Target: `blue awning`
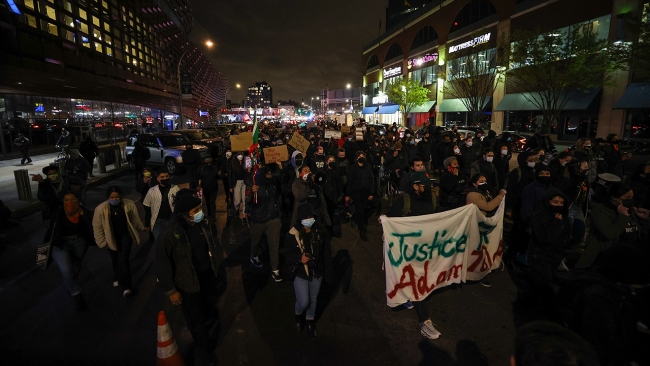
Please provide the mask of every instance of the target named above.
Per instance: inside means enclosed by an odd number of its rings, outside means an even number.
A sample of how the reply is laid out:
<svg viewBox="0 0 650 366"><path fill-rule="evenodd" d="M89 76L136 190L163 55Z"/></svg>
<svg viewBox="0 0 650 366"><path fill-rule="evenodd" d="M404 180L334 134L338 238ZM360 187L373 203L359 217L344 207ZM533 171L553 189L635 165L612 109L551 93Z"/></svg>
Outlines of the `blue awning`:
<svg viewBox="0 0 650 366"><path fill-rule="evenodd" d="M539 92L534 92L532 93L526 93L506 94L504 97L495 109L495 111L529 111L539 110L538 106L535 105L541 103L542 99ZM567 95L568 91L562 91L560 94L560 100L563 100L568 97L569 99L561 110L584 110L588 109L601 88L592 88L586 91L572 90L570 95ZM534 103L530 101L540 101Z"/></svg>
<svg viewBox="0 0 650 366"><path fill-rule="evenodd" d="M364 114L373 114L377 111L378 107L379 106L368 106L364 108L361 113Z"/></svg>
<svg viewBox="0 0 650 366"><path fill-rule="evenodd" d="M646 82L642 83L633 83L628 86L624 93L618 101L613 108L616 109L643 109L650 108L650 83Z"/></svg>
<svg viewBox="0 0 650 366"><path fill-rule="evenodd" d="M381 105L377 113L380 114L392 114L398 112L400 107L399 105Z"/></svg>

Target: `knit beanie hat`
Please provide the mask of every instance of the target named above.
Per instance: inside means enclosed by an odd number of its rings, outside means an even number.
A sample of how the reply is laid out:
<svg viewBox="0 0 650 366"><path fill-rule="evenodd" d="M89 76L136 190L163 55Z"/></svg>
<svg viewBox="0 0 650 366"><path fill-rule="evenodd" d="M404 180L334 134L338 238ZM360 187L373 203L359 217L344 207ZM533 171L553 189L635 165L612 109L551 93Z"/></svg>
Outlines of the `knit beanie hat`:
<svg viewBox="0 0 650 366"><path fill-rule="evenodd" d="M393 147L394 150L401 149L402 149L402 146L401 141L400 143L399 141L395 143Z"/></svg>

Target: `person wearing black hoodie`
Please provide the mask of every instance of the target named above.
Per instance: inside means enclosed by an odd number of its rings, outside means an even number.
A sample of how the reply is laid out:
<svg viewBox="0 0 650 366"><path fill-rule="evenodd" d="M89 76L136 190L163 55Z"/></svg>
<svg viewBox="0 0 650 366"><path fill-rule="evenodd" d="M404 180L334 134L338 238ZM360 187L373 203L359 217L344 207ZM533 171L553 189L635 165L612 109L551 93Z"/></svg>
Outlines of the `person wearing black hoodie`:
<svg viewBox="0 0 650 366"><path fill-rule="evenodd" d="M494 158L493 163L496 170L499 183L499 189L505 188L506 177L510 169L509 165L512 155L509 149L508 144L501 143L495 145L494 150ZM484 147L488 145L484 143Z"/></svg>
<svg viewBox="0 0 650 366"><path fill-rule="evenodd" d="M551 320L559 320L559 315L555 292L553 288L553 278L565 255L571 230L568 216L567 197L556 188L552 188L547 191L542 200L543 208L532 215L531 220L531 240L526 255L537 304L542 304Z"/></svg>
<svg viewBox="0 0 650 366"><path fill-rule="evenodd" d="M273 181L273 176L271 170L266 167L262 167L256 172L255 181L252 186L249 194L246 198L246 206L250 219L251 245L251 263L258 268L262 266L258 256L260 252L259 243L265 234L269 245L269 253L271 261L272 278L277 282L281 282L282 278L279 272L279 243L281 230L280 209L280 195Z"/></svg>
<svg viewBox="0 0 650 366"><path fill-rule="evenodd" d="M439 171L444 168L443 165L444 160L449 156L448 151L451 145L451 138L449 134L446 133L442 135L442 141L437 144L433 146L432 155L432 171Z"/></svg>
<svg viewBox="0 0 650 366"><path fill-rule="evenodd" d="M366 161L365 153L359 151L356 155L356 164L351 166L348 175L349 182L354 182L347 185L345 200L348 201L352 200L354 207L354 214L353 218L357 225L360 233L360 238L364 241L368 241L367 235L367 229L368 219L371 214L371 208L370 201L372 201L375 190L375 181L371 166Z"/></svg>
<svg viewBox="0 0 650 366"><path fill-rule="evenodd" d="M424 164L427 172L432 173L431 160L431 155L432 143L430 139L430 135L429 130L423 129L424 133L422 140L417 144L416 156L421 157Z"/></svg>
<svg viewBox="0 0 650 366"><path fill-rule="evenodd" d="M323 280L329 283L333 276L333 268L329 232L323 225L317 222L316 217L318 213L308 202L298 208L296 218L285 240L285 244L287 261L295 268L295 274L294 287L296 296L295 311L295 325L299 333L303 328L302 316L305 314L309 336L313 339L317 336L315 325L315 318L319 291Z"/></svg>
<svg viewBox="0 0 650 366"><path fill-rule="evenodd" d="M522 199L523 192L526 187L535 180L535 168L537 156L526 152L521 152L517 158L519 166L511 171L508 175L506 179L505 189L509 192L506 202L506 211L505 215L511 218L513 222L509 243L505 254L504 255L504 261L512 260L516 254L520 253L528 237L521 215Z"/></svg>

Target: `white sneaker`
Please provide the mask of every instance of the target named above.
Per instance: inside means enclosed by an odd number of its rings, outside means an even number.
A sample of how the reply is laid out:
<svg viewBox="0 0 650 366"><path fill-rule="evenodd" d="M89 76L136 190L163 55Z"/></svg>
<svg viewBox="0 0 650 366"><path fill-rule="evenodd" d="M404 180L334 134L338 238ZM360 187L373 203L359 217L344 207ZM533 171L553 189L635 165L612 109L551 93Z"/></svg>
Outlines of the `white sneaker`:
<svg viewBox="0 0 650 366"><path fill-rule="evenodd" d="M430 319L429 319L424 322L420 323L421 329L421 335L430 339L436 339L440 337L441 333L437 330L435 328Z"/></svg>
<svg viewBox="0 0 650 366"><path fill-rule="evenodd" d="M123 293L123 297L130 297L132 294L132 290L128 289L126 289Z"/></svg>
<svg viewBox="0 0 650 366"><path fill-rule="evenodd" d="M117 281L113 281L113 287L118 287L119 286L119 282Z"/></svg>

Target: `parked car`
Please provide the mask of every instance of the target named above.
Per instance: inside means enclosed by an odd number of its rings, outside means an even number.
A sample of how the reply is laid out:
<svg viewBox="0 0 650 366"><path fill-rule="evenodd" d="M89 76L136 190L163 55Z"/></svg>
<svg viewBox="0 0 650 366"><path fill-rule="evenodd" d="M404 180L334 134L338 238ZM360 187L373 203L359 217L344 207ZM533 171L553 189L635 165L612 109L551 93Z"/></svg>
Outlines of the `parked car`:
<svg viewBox="0 0 650 366"><path fill-rule="evenodd" d="M511 152L520 152L524 151L526 143L526 141L529 136L514 133L508 132L511 136L507 140L510 145L509 146ZM500 134L501 135L497 135L497 141L501 140L502 135Z"/></svg>
<svg viewBox="0 0 650 366"><path fill-rule="evenodd" d="M193 144L200 145L207 147L210 151L211 155L213 158L217 156L221 153L223 146L222 137L216 135L216 131L210 131L199 129L186 129L181 131L176 131L173 133L181 133L190 140Z"/></svg>
<svg viewBox="0 0 650 366"><path fill-rule="evenodd" d="M207 147L200 145L193 144L186 136L180 133L159 133L155 134L142 134L138 135L137 139L142 145L150 150L151 157L146 164L155 165L161 165L166 167L170 174L179 174L183 169L181 153L186 150L186 145L193 145L193 148L198 151L202 159L209 157L209 151ZM127 160L132 170L135 170L135 164L132 162L131 155L135 146L127 146L126 149Z"/></svg>

